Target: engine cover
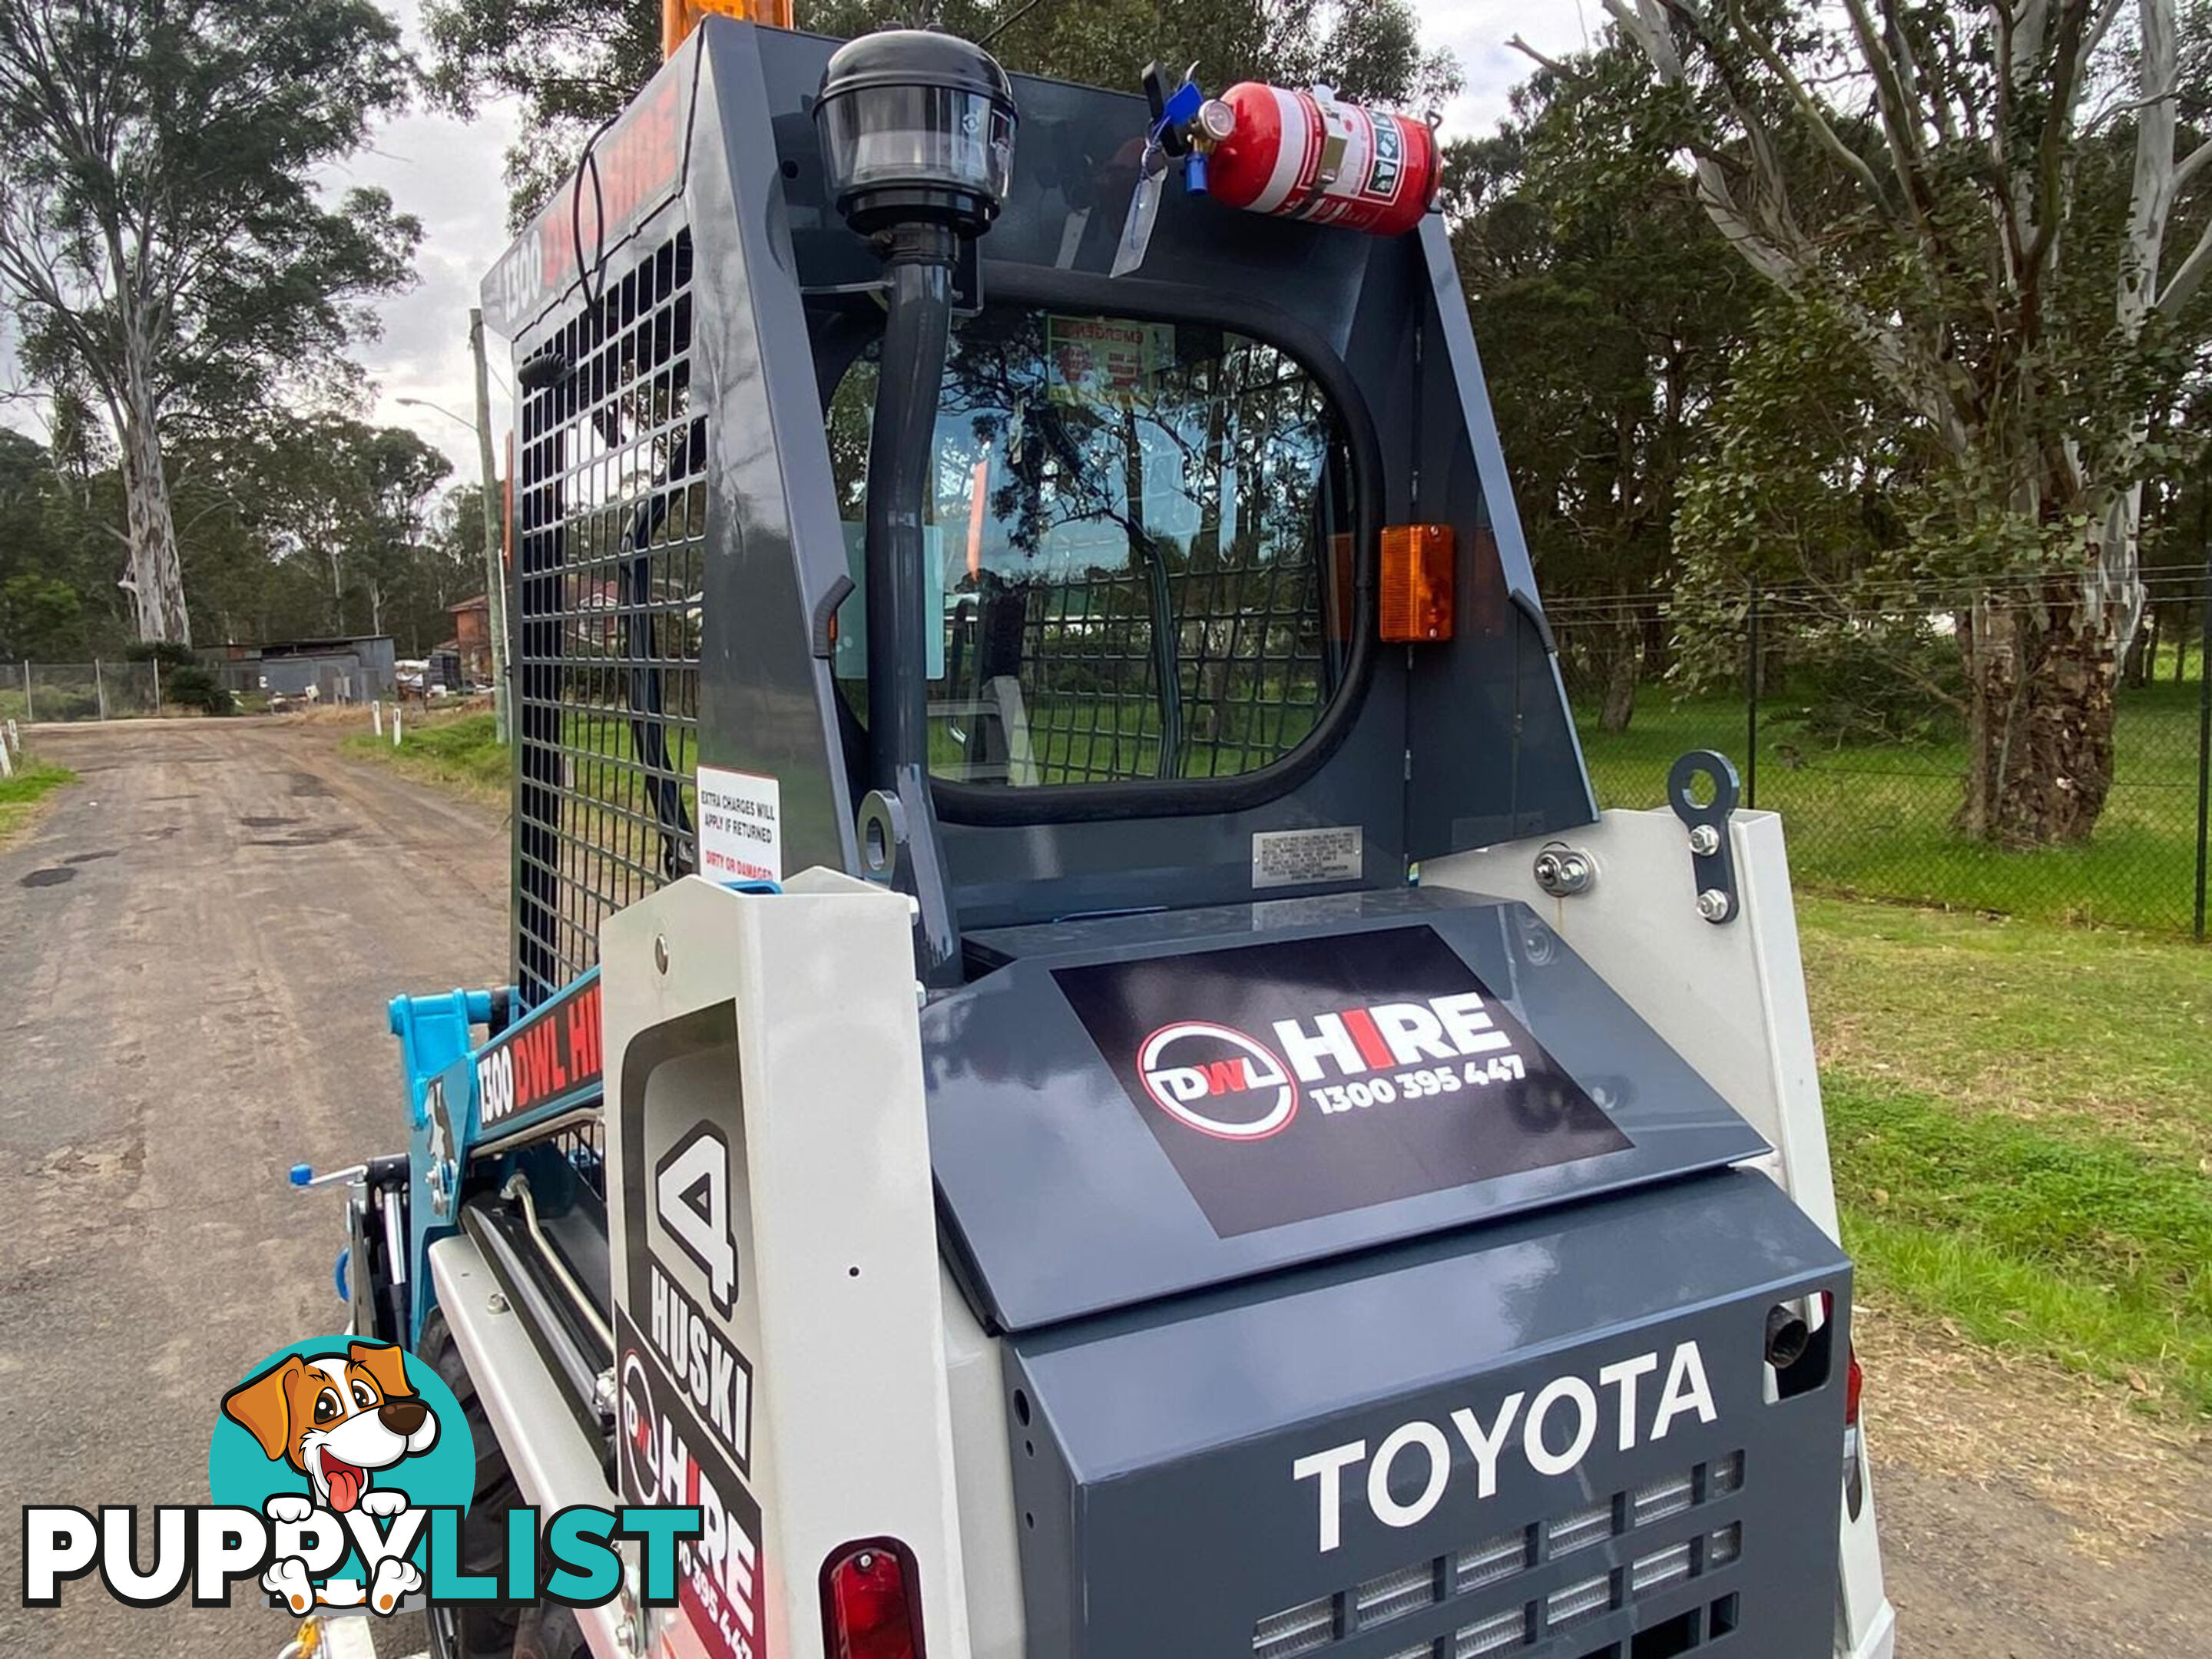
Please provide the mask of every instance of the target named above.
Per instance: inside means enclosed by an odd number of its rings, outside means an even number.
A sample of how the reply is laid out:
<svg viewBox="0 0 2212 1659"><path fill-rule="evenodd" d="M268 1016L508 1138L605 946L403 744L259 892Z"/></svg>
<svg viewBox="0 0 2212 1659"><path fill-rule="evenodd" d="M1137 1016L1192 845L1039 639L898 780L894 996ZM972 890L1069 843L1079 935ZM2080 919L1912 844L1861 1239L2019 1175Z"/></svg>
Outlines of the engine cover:
<svg viewBox="0 0 2212 1659"><path fill-rule="evenodd" d="M1735 1630L1763 1659L1826 1658L1832 1632L1850 1267L1836 1246L1763 1176L1737 1170L1608 1199L1174 1303L1012 1338L1006 1346L1016 1494L1031 1654L1098 1659L1180 1655L1417 1659L1498 1653L1607 1656L1688 1651ZM1778 1373L1765 1360L1769 1310L1785 1300L1826 1311L1803 1358Z"/></svg>

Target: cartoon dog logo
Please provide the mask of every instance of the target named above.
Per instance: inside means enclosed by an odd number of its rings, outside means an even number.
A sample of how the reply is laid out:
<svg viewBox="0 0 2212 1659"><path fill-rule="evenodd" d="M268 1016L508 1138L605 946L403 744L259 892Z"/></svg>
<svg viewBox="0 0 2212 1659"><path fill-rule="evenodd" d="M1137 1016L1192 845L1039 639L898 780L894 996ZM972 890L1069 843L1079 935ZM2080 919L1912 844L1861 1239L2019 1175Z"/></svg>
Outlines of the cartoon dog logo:
<svg viewBox="0 0 2212 1659"><path fill-rule="evenodd" d="M286 1357L224 1395L222 1412L253 1436L267 1458L287 1462L307 1480L310 1495L279 1494L269 1499L265 1512L279 1522L304 1522L317 1506L341 1514L355 1509L387 1522L410 1507L404 1491L373 1489L374 1474L432 1449L440 1435L437 1415L410 1384L400 1348L356 1341L342 1353ZM285 1598L296 1615L315 1605L360 1605L356 1585L310 1586L302 1561L290 1557L270 1566L263 1587ZM421 1588L421 1570L402 1558L379 1563L367 1599L377 1613L390 1613L406 1593Z"/></svg>

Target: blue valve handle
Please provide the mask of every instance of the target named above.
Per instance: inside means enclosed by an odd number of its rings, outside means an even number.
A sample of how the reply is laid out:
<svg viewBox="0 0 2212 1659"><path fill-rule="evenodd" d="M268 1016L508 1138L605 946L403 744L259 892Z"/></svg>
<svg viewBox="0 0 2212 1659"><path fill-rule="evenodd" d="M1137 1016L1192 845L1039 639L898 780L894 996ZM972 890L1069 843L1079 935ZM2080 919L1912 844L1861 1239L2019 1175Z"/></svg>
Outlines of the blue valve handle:
<svg viewBox="0 0 2212 1659"><path fill-rule="evenodd" d="M1206 157L1202 152L1194 150L1187 159L1185 166L1185 185L1188 192L1194 195L1207 194Z"/></svg>
<svg viewBox="0 0 2212 1659"><path fill-rule="evenodd" d="M405 1181L408 1172L408 1158L404 1153L387 1155L318 1174L309 1164L295 1164L288 1173L288 1180L294 1188L306 1189L332 1184L366 1181L375 1186L387 1186Z"/></svg>
<svg viewBox="0 0 2212 1659"><path fill-rule="evenodd" d="M1154 128L1153 137L1158 138L1171 129L1179 131L1194 119L1204 102L1205 94L1195 81L1188 79L1167 100L1160 118Z"/></svg>

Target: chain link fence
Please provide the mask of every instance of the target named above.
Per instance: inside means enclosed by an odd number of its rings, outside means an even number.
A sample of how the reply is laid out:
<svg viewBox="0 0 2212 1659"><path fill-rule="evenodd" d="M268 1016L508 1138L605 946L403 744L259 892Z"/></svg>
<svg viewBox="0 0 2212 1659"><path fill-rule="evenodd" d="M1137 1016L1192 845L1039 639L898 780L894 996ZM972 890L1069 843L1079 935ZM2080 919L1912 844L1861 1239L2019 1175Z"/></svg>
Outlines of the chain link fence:
<svg viewBox="0 0 2212 1659"><path fill-rule="evenodd" d="M153 715L161 711L161 667L158 663L96 660L80 664L21 663L0 666L0 720L13 718L22 722L76 722Z"/></svg>
<svg viewBox="0 0 2212 1659"><path fill-rule="evenodd" d="M1959 591L1775 588L1686 600L1662 595L1547 601L1565 683L1601 806L1661 805L1669 764L1688 749L1715 749L1736 763L1748 804L1784 814L1795 878L1802 889L1881 900L2204 936L2208 797L2212 788L2212 686L2206 682L2205 645L2212 632L2212 574L2202 564L2143 572L2150 599L2114 690L2109 744L2094 726L2086 741L2027 706L2018 692L2018 663L2036 652L2048 613L2030 583ZM2022 799L2029 820L2057 834L2022 833Z"/></svg>

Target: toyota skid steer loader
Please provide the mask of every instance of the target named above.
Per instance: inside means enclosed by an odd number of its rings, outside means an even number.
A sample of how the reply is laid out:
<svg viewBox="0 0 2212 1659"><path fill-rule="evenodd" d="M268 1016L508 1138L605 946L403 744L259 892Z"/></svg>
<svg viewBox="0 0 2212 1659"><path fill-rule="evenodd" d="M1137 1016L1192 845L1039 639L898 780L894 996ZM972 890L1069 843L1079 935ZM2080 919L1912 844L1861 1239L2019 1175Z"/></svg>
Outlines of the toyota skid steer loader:
<svg viewBox="0 0 2212 1659"><path fill-rule="evenodd" d="M515 353L510 551L515 720L512 986L396 1000L412 1122L408 1152L349 1173L355 1328L416 1349L465 1402L482 1465L461 1553L490 1547L513 1505L697 1504L673 1605L432 1607L435 1651L760 1659L1635 1659L1887 1656L1893 1644L1857 1419L1858 1372L1780 826L1737 804L1725 760L1686 757L1661 811L1598 813L1568 711L1442 219L1428 128L1311 91L1149 83L1143 96L1006 76L976 46L914 31L838 43L718 16L691 31L485 283L486 312Z"/></svg>

